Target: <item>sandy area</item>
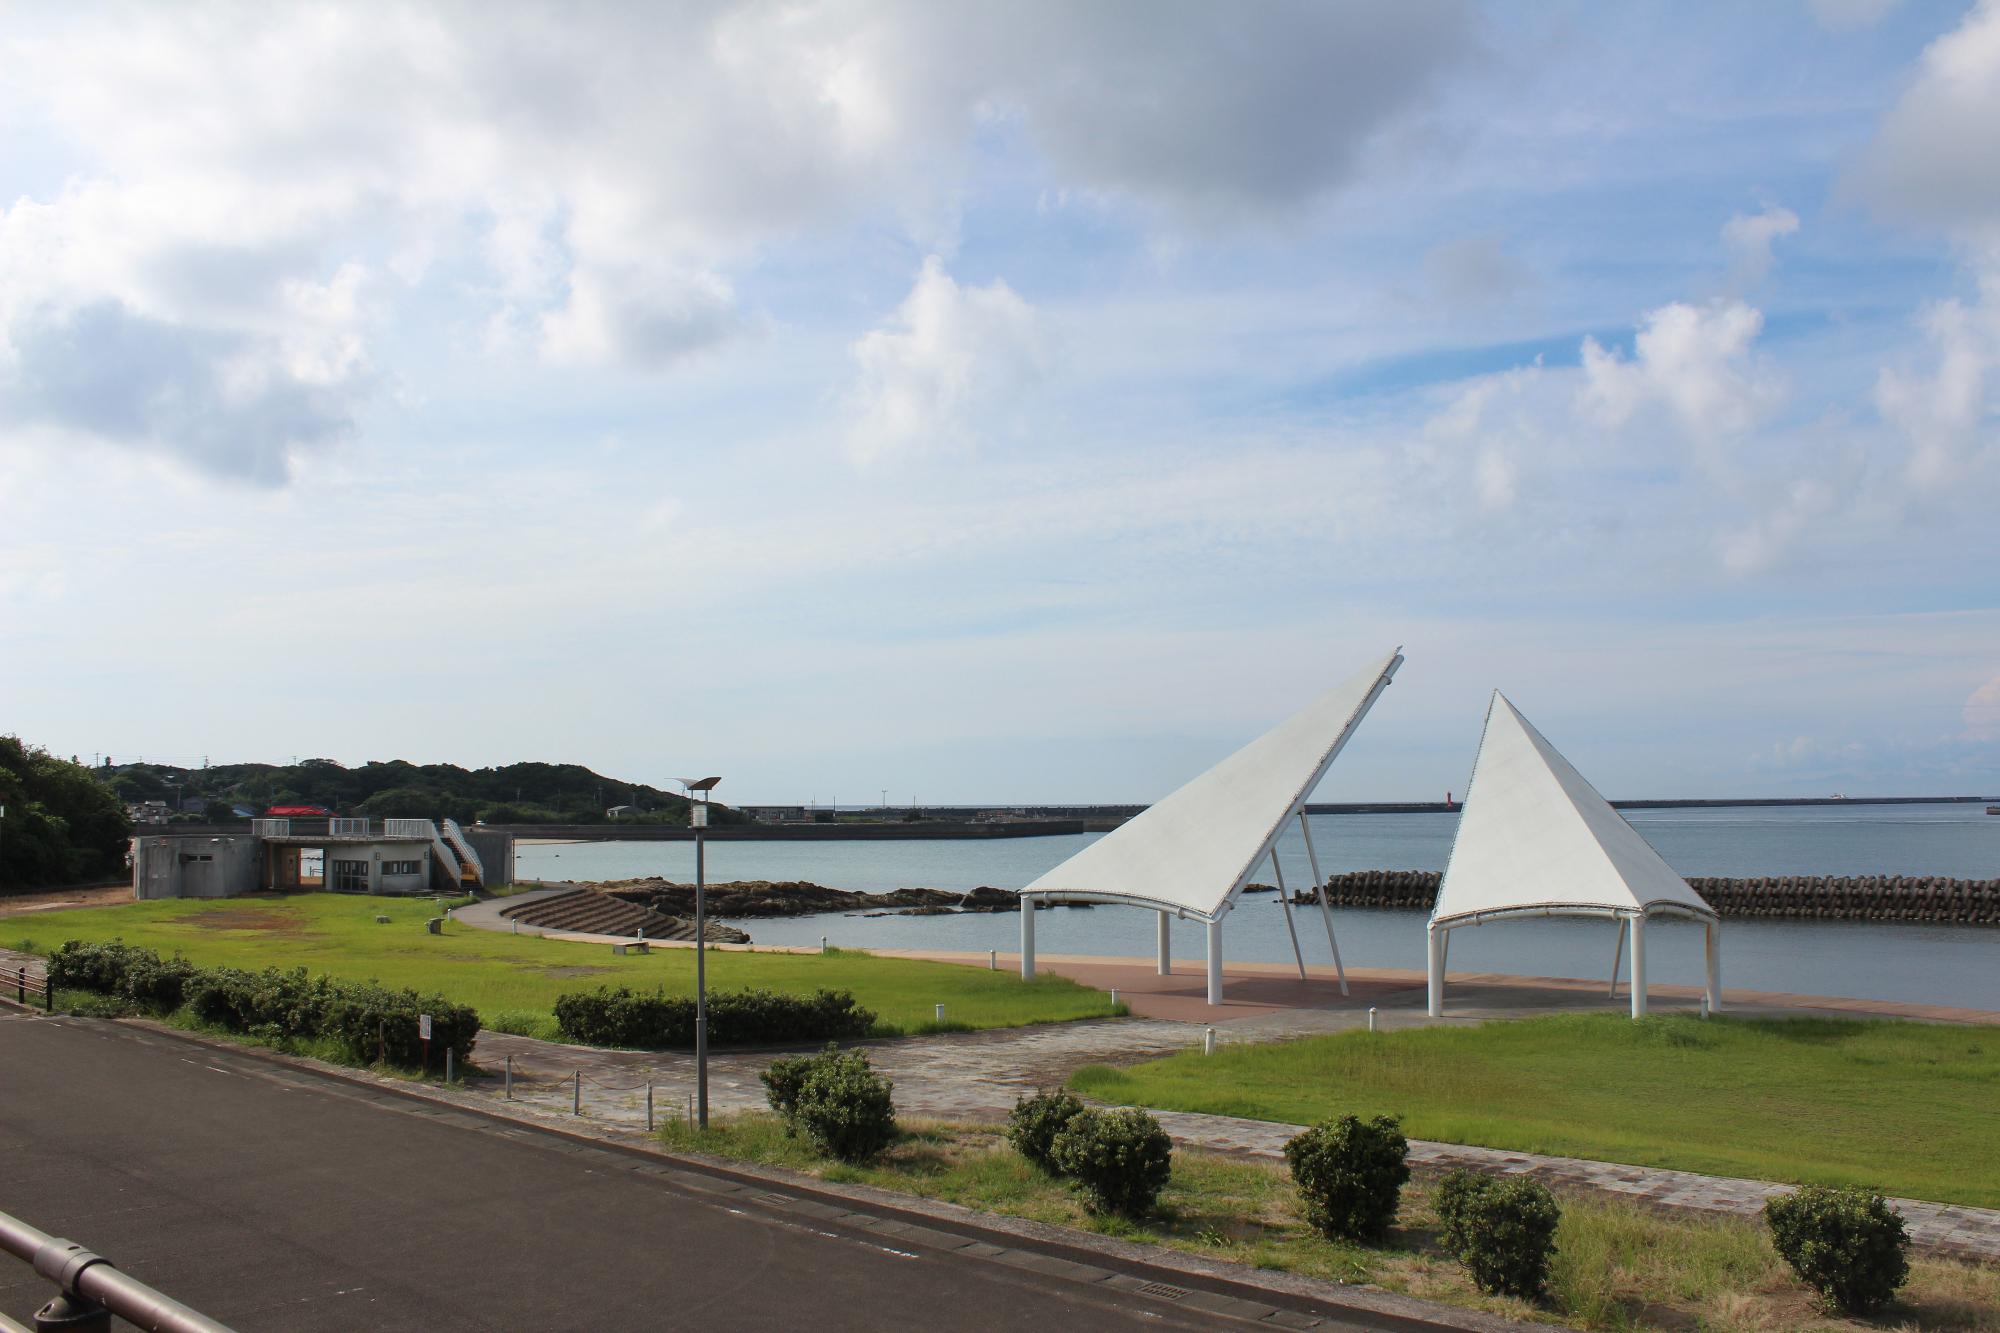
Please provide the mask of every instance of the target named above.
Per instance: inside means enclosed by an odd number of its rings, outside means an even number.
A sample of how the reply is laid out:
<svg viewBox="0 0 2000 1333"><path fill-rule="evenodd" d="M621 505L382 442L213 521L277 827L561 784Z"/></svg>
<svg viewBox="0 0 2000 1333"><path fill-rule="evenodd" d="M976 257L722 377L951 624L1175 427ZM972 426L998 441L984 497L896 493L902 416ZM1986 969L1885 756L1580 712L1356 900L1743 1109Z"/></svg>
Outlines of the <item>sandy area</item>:
<svg viewBox="0 0 2000 1333"><path fill-rule="evenodd" d="M73 908L110 906L134 901L132 885L122 882L102 886L0 896L0 917L15 916L41 911Z"/></svg>

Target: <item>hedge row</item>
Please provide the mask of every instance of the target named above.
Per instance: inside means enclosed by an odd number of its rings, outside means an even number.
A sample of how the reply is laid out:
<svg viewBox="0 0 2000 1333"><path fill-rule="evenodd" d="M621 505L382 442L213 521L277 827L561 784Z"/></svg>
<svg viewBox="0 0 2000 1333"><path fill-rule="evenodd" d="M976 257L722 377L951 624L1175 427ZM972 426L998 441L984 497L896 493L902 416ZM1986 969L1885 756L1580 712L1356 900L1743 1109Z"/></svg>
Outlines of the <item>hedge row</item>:
<svg viewBox="0 0 2000 1333"><path fill-rule="evenodd" d="M718 1045L751 1045L858 1038L866 1035L876 1023L876 1014L857 1005L851 992L819 990L807 997L756 989L708 995L708 1041ZM565 1039L590 1045L653 1049L693 1046L695 1040L696 1006L693 998L607 987L560 996L553 1007L559 1032Z"/></svg>
<svg viewBox="0 0 2000 1333"><path fill-rule="evenodd" d="M51 987L109 994L162 1009L188 1008L198 1019L226 1029L268 1038L333 1039L349 1058L366 1063L381 1057L398 1066L417 1067L424 1058L418 1016L432 1015L431 1060L441 1063L446 1048L462 1063L469 1058L480 1023L477 1011L436 996L307 974L304 969L251 972L230 968L201 969L180 958L164 959L151 950L115 943L97 944L69 941L51 955L48 973Z"/></svg>

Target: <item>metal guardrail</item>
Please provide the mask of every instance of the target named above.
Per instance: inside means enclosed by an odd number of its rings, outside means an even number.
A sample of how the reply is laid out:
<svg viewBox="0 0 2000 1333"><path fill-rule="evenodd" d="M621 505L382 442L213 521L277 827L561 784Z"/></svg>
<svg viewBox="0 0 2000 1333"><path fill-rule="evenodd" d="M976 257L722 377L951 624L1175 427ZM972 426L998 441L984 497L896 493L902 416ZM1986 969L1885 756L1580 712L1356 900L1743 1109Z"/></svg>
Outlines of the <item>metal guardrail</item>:
<svg viewBox="0 0 2000 1333"><path fill-rule="evenodd" d="M111 1261L71 1241L52 1236L8 1214L0 1212L0 1249L31 1265L39 1275L58 1286L58 1295L34 1315L33 1325L36 1330L77 1330L81 1333L110 1333L112 1315L153 1333L232 1333L231 1329L116 1269Z"/></svg>
<svg viewBox="0 0 2000 1333"><path fill-rule="evenodd" d="M25 967L17 967L11 980L11 988L16 989L16 1003L29 1004L31 996L39 998L45 1010L52 1010L53 991L46 974L31 976ZM0 992L7 988L9 979L0 976Z"/></svg>

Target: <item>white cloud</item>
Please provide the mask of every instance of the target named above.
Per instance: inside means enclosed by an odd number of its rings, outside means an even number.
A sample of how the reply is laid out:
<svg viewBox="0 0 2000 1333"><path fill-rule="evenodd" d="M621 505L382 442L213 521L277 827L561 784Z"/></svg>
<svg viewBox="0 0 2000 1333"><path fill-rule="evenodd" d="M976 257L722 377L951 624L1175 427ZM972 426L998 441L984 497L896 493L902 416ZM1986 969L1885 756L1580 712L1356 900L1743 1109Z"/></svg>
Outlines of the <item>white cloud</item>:
<svg viewBox="0 0 2000 1333"><path fill-rule="evenodd" d="M1756 215L1733 215L1722 229L1723 242L1732 259L1732 284L1739 290L1754 286L1767 275L1772 261L1772 246L1777 239L1798 233L1800 223L1796 214L1786 208L1773 206Z"/></svg>
<svg viewBox="0 0 2000 1333"><path fill-rule="evenodd" d="M1995 403L1991 383L2000 379L2000 255L1979 274L1980 298L1969 304L1956 300L1938 302L1921 321L1936 355L1935 369L1929 374L1886 368L1880 373L1873 397L1882 416L1902 434L1908 445L1907 481L1919 494L1936 494L1961 483L1972 470L2000 459L2000 403Z"/></svg>
<svg viewBox="0 0 2000 1333"><path fill-rule="evenodd" d="M1861 161L1853 182L1883 216L1959 231L1992 235L2000 224L2000 88L2000 0L1981 0L1953 31L1935 40L1925 51L1911 83L1887 117Z"/></svg>
<svg viewBox="0 0 2000 1333"><path fill-rule="evenodd" d="M852 422L848 434L850 454L862 463L892 453L967 447L978 429L990 429L992 418L1009 415L1043 370L1044 356L1035 310L1001 280L982 287L960 287L935 256L927 260L911 291L884 326L867 333L850 348L858 371L851 395Z"/></svg>
<svg viewBox="0 0 2000 1333"><path fill-rule="evenodd" d="M1635 353L1629 360L1586 337L1581 351L1585 380L1577 401L1585 413L1605 426L1622 427L1648 406L1665 406L1697 440L1747 430L1776 405L1784 390L1772 371L1756 362L1753 345L1762 325L1762 313L1738 300L1699 306L1676 302L1649 312L1635 338Z"/></svg>

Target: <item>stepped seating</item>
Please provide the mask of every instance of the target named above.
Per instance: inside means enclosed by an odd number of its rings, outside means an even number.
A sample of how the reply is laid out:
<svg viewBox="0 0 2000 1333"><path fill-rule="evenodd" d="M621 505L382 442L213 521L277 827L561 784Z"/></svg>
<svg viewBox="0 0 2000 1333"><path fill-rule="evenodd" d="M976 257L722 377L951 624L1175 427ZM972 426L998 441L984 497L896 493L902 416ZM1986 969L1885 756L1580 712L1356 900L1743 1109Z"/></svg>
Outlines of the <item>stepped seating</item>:
<svg viewBox="0 0 2000 1333"><path fill-rule="evenodd" d="M542 929L666 940L694 938L691 924L595 890L577 889L517 906L502 909L501 916Z"/></svg>

